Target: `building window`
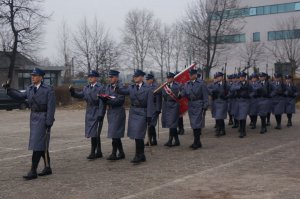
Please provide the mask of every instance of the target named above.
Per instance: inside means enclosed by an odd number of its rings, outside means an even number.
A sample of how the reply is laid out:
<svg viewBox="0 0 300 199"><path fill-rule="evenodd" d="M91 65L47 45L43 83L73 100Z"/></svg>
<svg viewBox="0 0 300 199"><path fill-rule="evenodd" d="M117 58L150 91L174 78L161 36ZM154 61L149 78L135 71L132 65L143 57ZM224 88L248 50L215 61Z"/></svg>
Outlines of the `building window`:
<svg viewBox="0 0 300 199"><path fill-rule="evenodd" d="M296 11L300 11L300 3L295 3L295 9Z"/></svg>
<svg viewBox="0 0 300 199"><path fill-rule="evenodd" d="M256 32L254 33L253 34L253 42L260 42L260 32Z"/></svg>
<svg viewBox="0 0 300 199"><path fill-rule="evenodd" d="M270 9L271 11L270 6L265 6L263 7L264 9L264 15L266 15L272 13L270 11Z"/></svg>
<svg viewBox="0 0 300 199"><path fill-rule="evenodd" d="M272 5L270 11L271 14L276 14L278 11L278 6L276 5Z"/></svg>
<svg viewBox="0 0 300 199"><path fill-rule="evenodd" d="M286 30L276 31L272 31L268 32L268 39L269 41L278 40L291 39L295 39L300 38L300 29L297 29L293 30Z"/></svg>
<svg viewBox="0 0 300 199"><path fill-rule="evenodd" d="M250 8L250 16L255 16L256 14L257 8Z"/></svg>
<svg viewBox="0 0 300 199"><path fill-rule="evenodd" d="M217 39L217 43L220 44L225 44L238 43L242 43L246 42L246 39L245 34L238 34L234 35L229 35L219 36Z"/></svg>
<svg viewBox="0 0 300 199"><path fill-rule="evenodd" d="M257 7L256 11L256 15L263 15L264 13L264 7Z"/></svg>

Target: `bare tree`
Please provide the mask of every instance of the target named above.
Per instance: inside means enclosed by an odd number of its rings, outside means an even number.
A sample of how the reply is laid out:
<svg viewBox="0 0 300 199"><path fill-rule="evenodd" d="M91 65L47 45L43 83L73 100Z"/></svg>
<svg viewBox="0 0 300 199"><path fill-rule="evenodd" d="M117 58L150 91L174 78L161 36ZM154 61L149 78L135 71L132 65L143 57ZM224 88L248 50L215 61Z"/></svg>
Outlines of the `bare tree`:
<svg viewBox="0 0 300 199"><path fill-rule="evenodd" d="M265 48L264 43L258 42L247 42L240 47L242 48L239 48L240 56L241 61L245 63L246 67L245 66L244 70L248 70L249 68L256 67L258 63L264 60L265 50Z"/></svg>
<svg viewBox="0 0 300 199"><path fill-rule="evenodd" d="M171 35L172 45L173 50L172 57L174 63L175 69L175 71L179 71L179 66L180 62L182 59L182 55L184 48L184 32L183 32L181 24L177 23L176 23L171 26L173 27Z"/></svg>
<svg viewBox="0 0 300 199"><path fill-rule="evenodd" d="M197 55L197 59L201 61L206 67L205 73L206 77L209 77L211 69L216 66L218 54L220 50L223 46L220 41L221 36L230 34L237 33L241 27L236 27L237 21L241 19L236 16L237 12L239 13L237 0L196 0L191 4L189 5L186 14L186 16L183 20L182 24L185 32L188 36L193 38L198 41L197 44L201 46L194 48L196 51L199 47L200 52L194 52L195 55Z"/></svg>
<svg viewBox="0 0 300 199"><path fill-rule="evenodd" d="M16 57L18 53L22 53L28 55L37 49L37 44L39 44L43 26L50 16L43 15L43 10L41 6L44 0L0 0L0 23L2 27L9 31L9 35L11 35L6 42L4 49L8 51L7 54L10 60L10 64L8 74L8 78L11 80L13 77L13 73L15 65Z"/></svg>
<svg viewBox="0 0 300 199"><path fill-rule="evenodd" d="M274 31L279 31L280 34L276 35L275 36L274 40L269 42L269 44L267 48L273 55L277 62L288 62L291 64L292 68L292 72L294 75L296 71L299 66L300 58L300 32L298 28L300 24L300 20L296 17L292 17L284 21L278 23L275 28Z"/></svg>
<svg viewBox="0 0 300 199"><path fill-rule="evenodd" d="M78 25L77 31L73 36L74 48L74 52L77 58L76 60L81 68L89 73L91 71L92 63L92 37L88 23L86 18L84 18L82 22Z"/></svg>
<svg viewBox="0 0 300 199"><path fill-rule="evenodd" d="M166 25L161 25L160 23L158 24L156 29L155 29L153 38L151 41L151 45L150 54L152 58L159 67L161 76L161 81L163 81L164 77L164 71L170 72L170 65L172 53L171 40L171 28L165 24Z"/></svg>
<svg viewBox="0 0 300 199"><path fill-rule="evenodd" d="M149 51L150 43L153 38L156 25L156 21L155 21L153 13L145 9L141 10L136 9L129 12L125 19L125 26L123 32L123 43L134 57L134 61L136 65L135 68L143 70L144 68L145 60L148 55Z"/></svg>

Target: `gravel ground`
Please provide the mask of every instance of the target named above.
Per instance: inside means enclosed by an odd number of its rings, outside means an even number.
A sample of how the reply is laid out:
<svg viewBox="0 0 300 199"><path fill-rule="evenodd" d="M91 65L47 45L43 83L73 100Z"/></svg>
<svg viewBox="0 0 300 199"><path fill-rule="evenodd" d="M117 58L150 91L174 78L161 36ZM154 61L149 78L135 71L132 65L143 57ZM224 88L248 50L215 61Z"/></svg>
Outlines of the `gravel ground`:
<svg viewBox="0 0 300 199"><path fill-rule="evenodd" d="M0 198L7 199L19 198L26 199L35 199L39 198L48 199L76 199L87 198L91 199L102 198L106 199L115 198L155 198L172 199L176 198L231 199L300 199L300 135L299 130L300 113L294 116L294 126L290 128L285 127L286 122L285 115L283 121L284 127L280 132L271 127L266 135L259 135L259 125L257 130L247 130L248 134L245 139L239 139L237 131L227 126L227 136L220 138L214 138L214 122L207 113L206 126L202 134L203 149L193 151L187 147L192 143L192 132L189 126L188 117L184 116L186 132L184 136L180 136L181 147L167 148L162 145L168 138L167 129L160 129L159 146L146 149L147 162L139 165L132 165L130 161L134 154L134 142L126 137L123 141L127 159L121 161L113 162L108 161L104 158L89 162L86 158L89 152L90 141L84 138L84 110L57 110L56 115L56 121L52 131L50 150L51 161L54 175L46 177L41 177L33 181L23 181L22 176L30 169L31 152L27 150L29 131L29 111L16 111L0 111ZM104 155L108 156L111 151L111 140L106 138L107 125L105 121L102 133L102 146ZM38 169L42 169L43 163Z"/></svg>

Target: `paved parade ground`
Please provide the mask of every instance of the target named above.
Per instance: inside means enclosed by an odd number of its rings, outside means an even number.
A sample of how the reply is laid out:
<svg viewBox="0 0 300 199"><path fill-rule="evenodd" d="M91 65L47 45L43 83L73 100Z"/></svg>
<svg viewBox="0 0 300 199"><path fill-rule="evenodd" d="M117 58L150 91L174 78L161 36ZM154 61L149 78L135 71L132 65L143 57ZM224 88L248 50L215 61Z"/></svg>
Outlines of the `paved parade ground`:
<svg viewBox="0 0 300 199"><path fill-rule="evenodd" d="M111 140L106 138L107 123L104 124L102 134L102 147L105 158L89 161L85 158L90 153L90 140L84 139L84 110L56 110L56 121L52 130L50 149L51 163L54 174L47 177L40 177L36 180L30 181L24 181L22 177L29 170L31 161L31 151L27 151L29 131L29 111L16 111L0 111L0 198L7 199L19 198L24 199L92 199L101 198L105 199L116 198L152 198L173 199L177 198L212 199L300 199L300 113L294 116L294 124L293 128L287 128L285 115L283 121L283 130L279 131L272 126L266 135L259 135L259 127L255 130L247 130L248 136L243 139L238 138L237 130L227 126L227 137L214 138L214 122L208 113L206 120L206 127L202 136L203 148L199 150L193 151L188 147L192 141L192 132L189 126L187 114L185 118L186 134L180 137L181 143L180 147L167 148L162 145L168 138L167 129L160 129L159 146L146 149L147 162L139 165L133 165L129 162L134 155L134 142L126 137L123 142L127 159L115 162L111 162L104 159L111 153ZM43 168L42 160L38 170ZM272 116L272 124L275 122Z"/></svg>

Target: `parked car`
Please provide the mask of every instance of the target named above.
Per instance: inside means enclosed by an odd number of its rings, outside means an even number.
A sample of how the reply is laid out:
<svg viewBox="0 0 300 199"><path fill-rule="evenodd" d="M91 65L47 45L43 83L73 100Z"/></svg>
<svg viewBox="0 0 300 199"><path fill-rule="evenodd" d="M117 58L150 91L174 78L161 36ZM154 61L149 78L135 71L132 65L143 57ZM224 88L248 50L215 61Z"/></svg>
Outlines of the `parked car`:
<svg viewBox="0 0 300 199"><path fill-rule="evenodd" d="M23 110L29 107L27 100L18 100L14 99L7 95L5 90L4 89L0 89L0 110L8 110L19 109ZM25 91L20 91L23 92Z"/></svg>

